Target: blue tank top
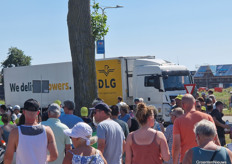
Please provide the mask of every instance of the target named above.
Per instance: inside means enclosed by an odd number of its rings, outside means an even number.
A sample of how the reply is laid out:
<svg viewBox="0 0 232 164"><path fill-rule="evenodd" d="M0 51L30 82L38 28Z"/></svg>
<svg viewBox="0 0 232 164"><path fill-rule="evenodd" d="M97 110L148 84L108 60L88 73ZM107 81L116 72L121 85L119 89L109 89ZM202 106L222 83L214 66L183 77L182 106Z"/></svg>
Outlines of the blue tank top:
<svg viewBox="0 0 232 164"><path fill-rule="evenodd" d="M3 128L2 127L3 131L3 136L2 134L3 139L6 143L7 144L8 143L8 139L9 137L10 131L7 131Z"/></svg>
<svg viewBox="0 0 232 164"><path fill-rule="evenodd" d="M231 164L230 158L227 151L224 147L220 147L216 150L208 150L197 147L193 147L195 148L192 148L193 152L192 164L202 163L209 162L211 159L215 151L217 151L217 152L213 160L215 162L221 163L222 162L226 162L226 164Z"/></svg>

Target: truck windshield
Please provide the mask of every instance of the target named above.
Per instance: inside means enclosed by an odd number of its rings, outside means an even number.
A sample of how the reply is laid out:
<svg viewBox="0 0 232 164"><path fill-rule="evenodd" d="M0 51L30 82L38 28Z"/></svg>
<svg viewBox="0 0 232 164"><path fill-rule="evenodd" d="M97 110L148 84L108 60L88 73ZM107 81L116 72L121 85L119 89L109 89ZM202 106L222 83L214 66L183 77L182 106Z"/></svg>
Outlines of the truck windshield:
<svg viewBox="0 0 232 164"><path fill-rule="evenodd" d="M192 83L190 81L190 77L186 75L182 76L176 76L168 75L170 76L165 76L163 79L164 84L164 88L166 91L181 90L185 90L184 85L184 84L188 84Z"/></svg>

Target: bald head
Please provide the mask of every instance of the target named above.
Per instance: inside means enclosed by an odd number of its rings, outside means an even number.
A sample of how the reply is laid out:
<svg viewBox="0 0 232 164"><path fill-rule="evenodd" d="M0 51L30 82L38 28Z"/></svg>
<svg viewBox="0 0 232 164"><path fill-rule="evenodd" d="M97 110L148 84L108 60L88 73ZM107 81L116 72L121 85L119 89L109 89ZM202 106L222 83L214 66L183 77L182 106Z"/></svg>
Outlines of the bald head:
<svg viewBox="0 0 232 164"><path fill-rule="evenodd" d="M195 98L190 94L185 94L182 99L182 108L186 111L188 112L189 111L193 108L195 107Z"/></svg>

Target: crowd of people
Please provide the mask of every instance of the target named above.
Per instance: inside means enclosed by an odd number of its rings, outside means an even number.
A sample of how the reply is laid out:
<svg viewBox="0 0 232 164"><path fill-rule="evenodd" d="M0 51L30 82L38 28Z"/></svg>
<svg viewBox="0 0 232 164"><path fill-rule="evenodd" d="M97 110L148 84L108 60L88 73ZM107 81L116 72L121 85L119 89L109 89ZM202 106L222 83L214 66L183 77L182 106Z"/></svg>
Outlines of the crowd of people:
<svg viewBox="0 0 232 164"><path fill-rule="evenodd" d="M80 109L81 117L74 115L75 105L73 101L68 100L63 102L57 100L50 104L46 112L40 114L40 108L39 104L36 100L32 99L27 100L22 108L16 104L13 108L8 108L4 105L0 105L0 124L1 146L6 148L4 155L4 163L7 164L15 163L20 164L41 164L47 162L53 164L103 164L107 163L112 164L141 164L145 163L166 164L180 164L201 163L213 161L227 163L231 163L232 157L232 153L229 149L225 148L225 129L231 129L222 119L223 102L216 101L216 99L211 90L208 96L203 93L195 99L191 94L179 95L171 101L170 118L171 124L164 128L163 124L157 120L158 112L155 106L145 104L142 98L136 98L134 108L126 104L119 95L116 105L108 106L101 98L96 98L92 104L92 108L83 107Z"/></svg>

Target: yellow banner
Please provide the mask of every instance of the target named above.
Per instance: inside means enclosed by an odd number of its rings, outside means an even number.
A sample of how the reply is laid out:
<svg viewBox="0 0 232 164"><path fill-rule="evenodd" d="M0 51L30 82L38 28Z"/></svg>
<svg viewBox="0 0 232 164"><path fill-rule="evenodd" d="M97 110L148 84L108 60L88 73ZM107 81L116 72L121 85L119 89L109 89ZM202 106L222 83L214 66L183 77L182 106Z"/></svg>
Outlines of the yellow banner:
<svg viewBox="0 0 232 164"><path fill-rule="evenodd" d="M121 68L121 64L120 60L115 59L113 60L108 60L100 61L96 61L96 71L97 77L98 93L98 97L104 100L104 102L108 104L109 105L113 105L117 104L117 97L119 96L123 96L122 93L122 85Z"/></svg>

